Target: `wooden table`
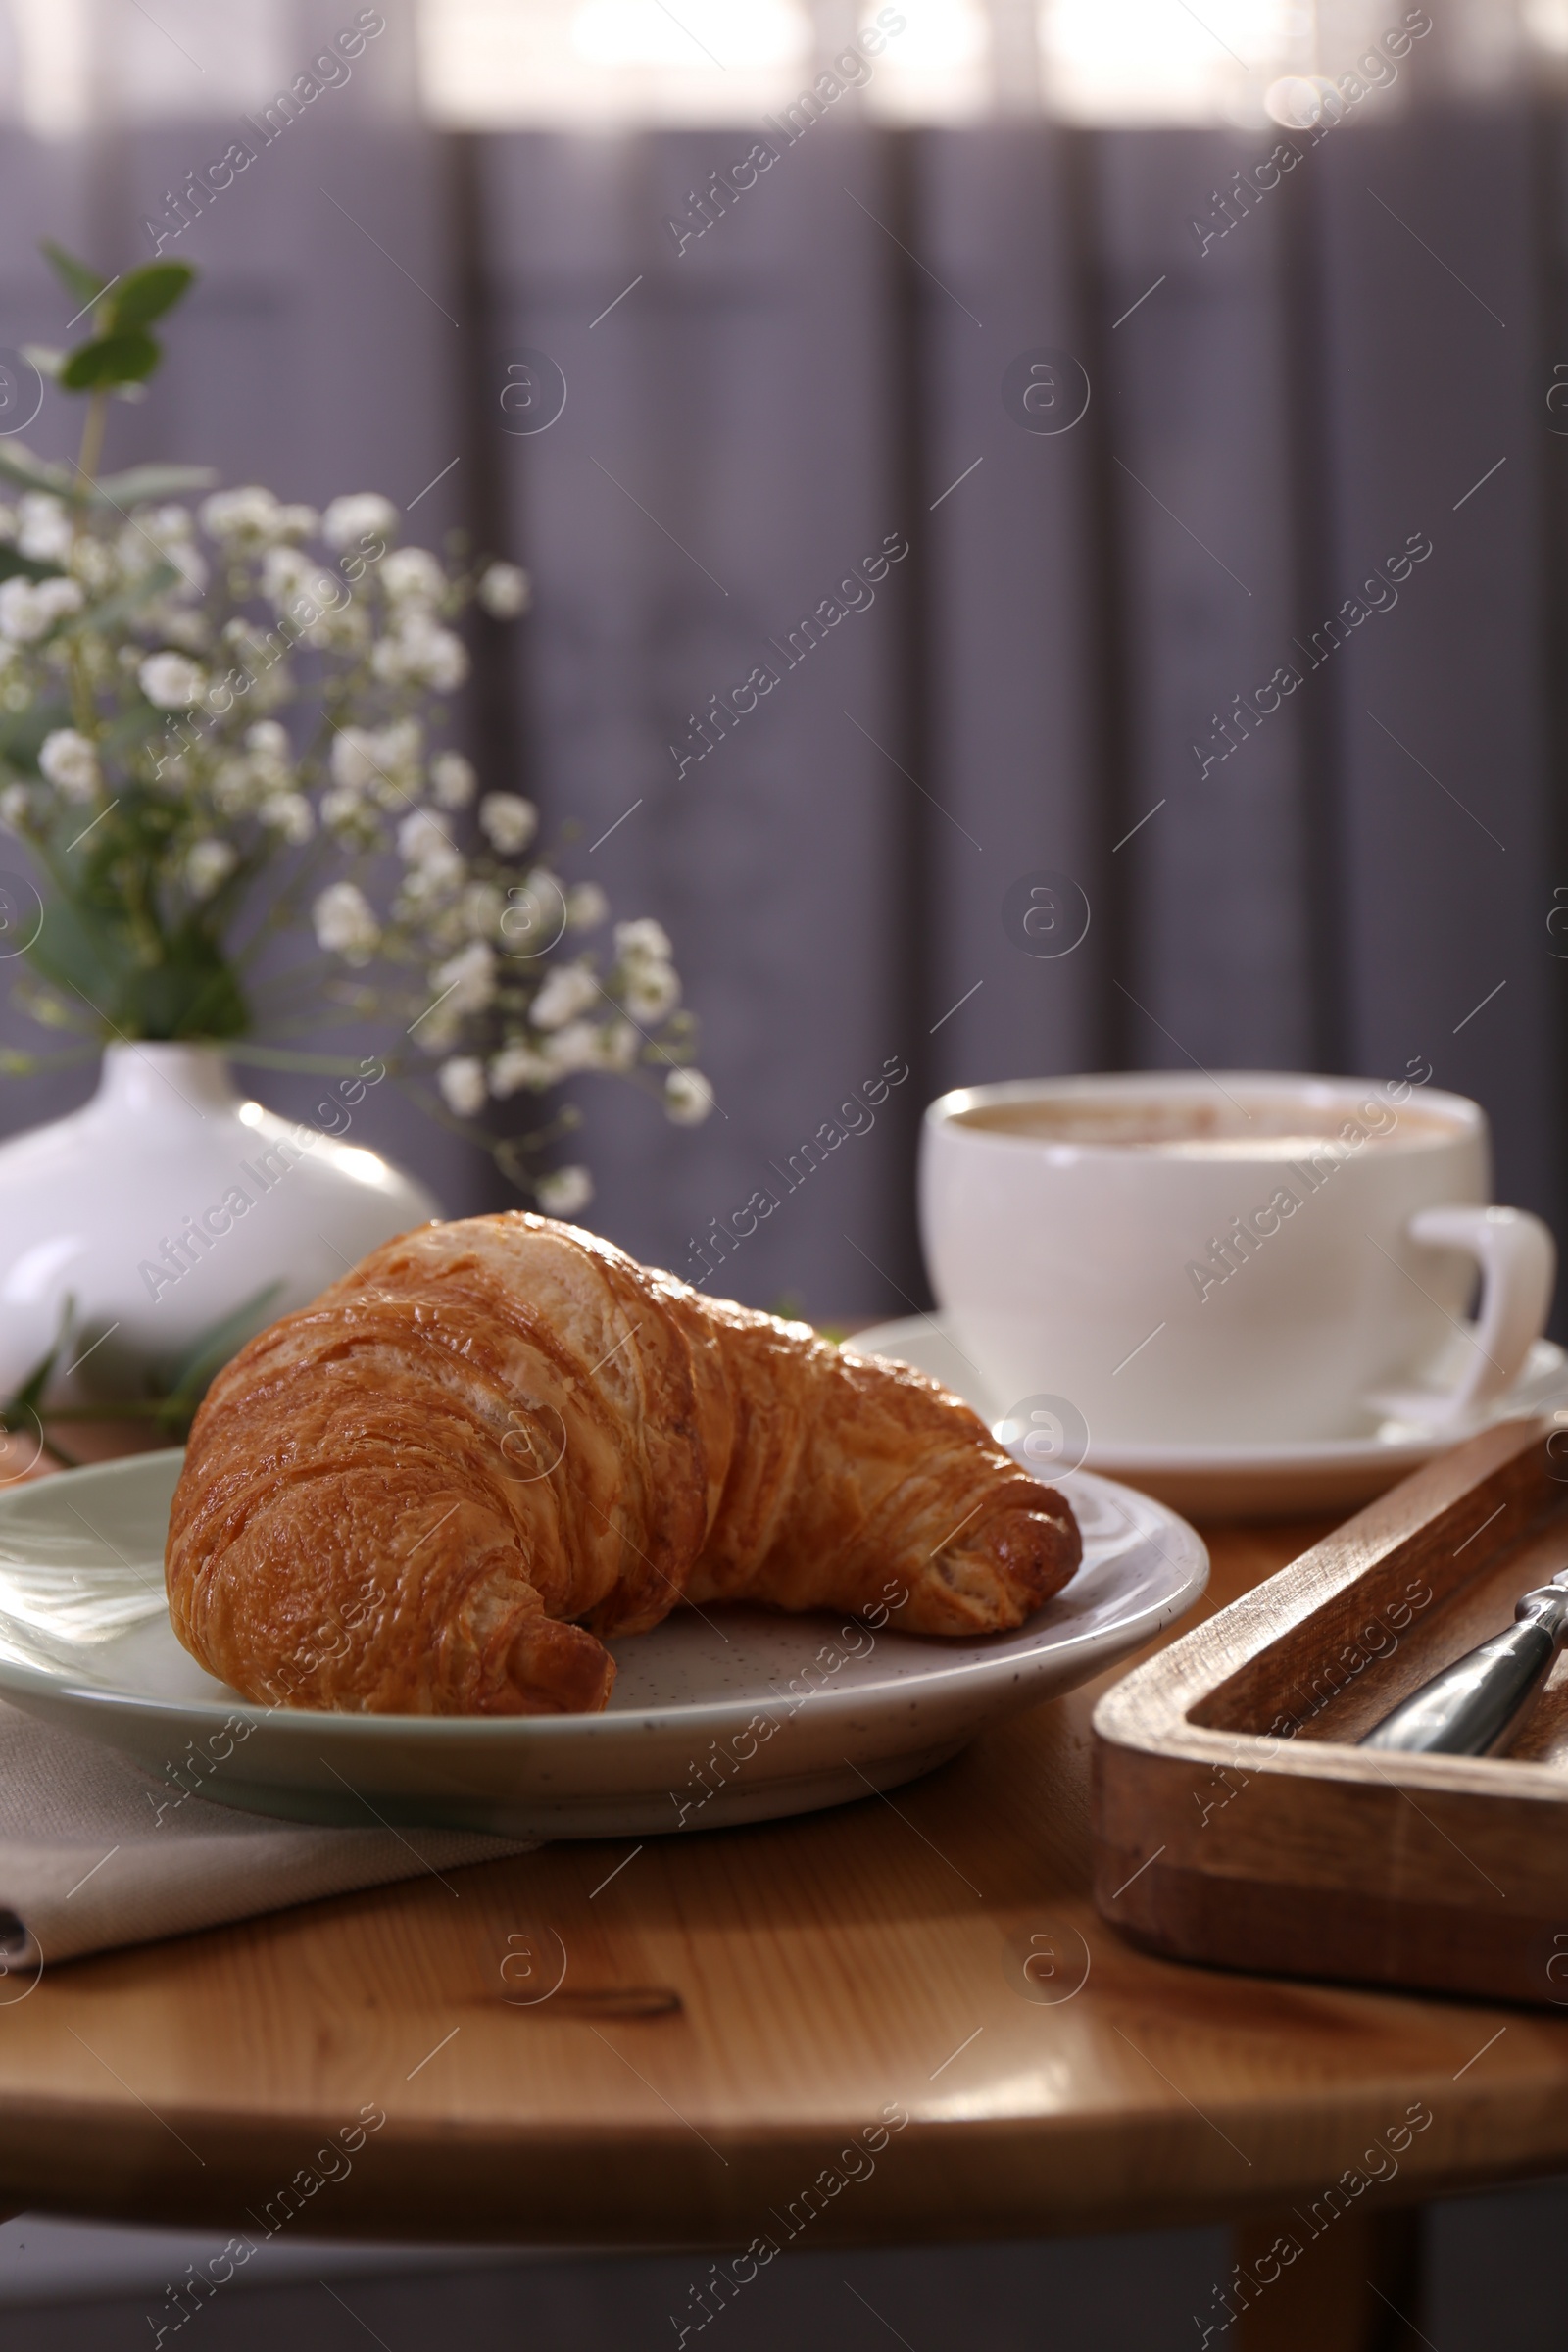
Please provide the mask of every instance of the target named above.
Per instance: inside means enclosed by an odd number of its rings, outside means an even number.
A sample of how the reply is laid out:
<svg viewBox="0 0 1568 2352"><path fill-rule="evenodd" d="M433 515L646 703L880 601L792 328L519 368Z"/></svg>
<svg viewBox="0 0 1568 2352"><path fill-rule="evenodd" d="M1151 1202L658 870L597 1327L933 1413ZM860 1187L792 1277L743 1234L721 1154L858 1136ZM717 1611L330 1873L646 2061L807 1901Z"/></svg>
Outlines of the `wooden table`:
<svg viewBox="0 0 1568 2352"><path fill-rule="evenodd" d="M1568 2020L1210 1973L1142 1956L1098 1918L1086 1895L1088 1721L1099 1684L1001 1727L917 1786L798 1822L629 1845L570 1844L64 1967L0 2011L0 2193L12 2207L253 2230L298 2175L339 2177L295 2195L291 2230L341 2236L741 2249L761 2237L802 2246L1074 2233L1234 2220L1250 2267L1296 2207L1298 2237L1325 2189L1416 2111L1431 2119L1283 2285L1256 2299L1232 2343L1369 2344L1360 2275L1401 2261L1398 2212L1441 2191L1568 2167ZM1282 1564L1324 1531L1318 1524L1212 1530L1214 1607ZM362 2116L386 2118L350 2156L318 2158L354 2137ZM1305 2324L1311 2289L1350 2316Z"/></svg>

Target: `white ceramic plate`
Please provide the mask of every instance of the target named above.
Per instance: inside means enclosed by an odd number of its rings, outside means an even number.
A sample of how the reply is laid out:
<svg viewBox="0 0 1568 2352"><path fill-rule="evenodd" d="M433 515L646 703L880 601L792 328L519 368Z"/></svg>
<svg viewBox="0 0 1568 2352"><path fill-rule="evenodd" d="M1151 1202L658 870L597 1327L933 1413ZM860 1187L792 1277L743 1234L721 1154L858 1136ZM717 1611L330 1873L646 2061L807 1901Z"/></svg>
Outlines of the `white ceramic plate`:
<svg viewBox="0 0 1568 2352"><path fill-rule="evenodd" d="M1365 1436L1328 1441L1287 1441L1266 1445L1096 1445L1091 1432L1087 1464L1199 1518L1273 1516L1357 1509L1453 1444L1497 1421L1568 1408L1568 1355L1551 1342L1536 1342L1519 1382L1470 1428L1445 1436L1415 1432L1403 1423L1369 1423ZM890 1357L935 1376L994 1424L1008 1404L988 1396L979 1369L961 1352L946 1317L939 1313L892 1321L856 1334L850 1344L857 1352Z"/></svg>
<svg viewBox="0 0 1568 2352"><path fill-rule="evenodd" d="M1199 1597L1207 1582L1207 1554L1196 1532L1158 1502L1084 1473L1062 1482L1083 1527L1086 1560L1069 1585L1016 1634L956 1642L896 1635L829 1616L791 1617L748 1608L679 1611L653 1632L612 1644L620 1668L611 1708L603 1715L554 1718L407 1717L270 1709L243 1702L178 1645L166 1611L162 1564L168 1511L182 1456L163 1451L65 1474L0 1493L0 1695L18 1706L117 1747L159 1779L236 1807L362 1827L372 1819L476 1829L516 1837L625 1837L720 1826L822 1808L897 1785L954 1755L984 1724L1071 1688L1143 1644Z"/></svg>

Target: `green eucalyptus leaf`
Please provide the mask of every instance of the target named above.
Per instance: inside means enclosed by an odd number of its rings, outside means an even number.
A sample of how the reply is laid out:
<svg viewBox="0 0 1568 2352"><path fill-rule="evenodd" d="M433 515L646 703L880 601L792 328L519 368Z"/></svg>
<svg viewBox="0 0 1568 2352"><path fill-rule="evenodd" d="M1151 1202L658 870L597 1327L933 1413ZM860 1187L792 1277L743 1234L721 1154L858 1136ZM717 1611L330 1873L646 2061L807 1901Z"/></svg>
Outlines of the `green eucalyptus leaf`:
<svg viewBox="0 0 1568 2352"><path fill-rule="evenodd" d="M73 894L47 900L39 935L27 952L29 963L40 975L99 1017L110 1034L156 1041L192 1040L219 1042L244 1033L250 1025L250 1009L220 944L195 922L163 943L161 959L149 963L138 952L121 913L123 816L73 853L62 844L57 865L69 865Z"/></svg>
<svg viewBox="0 0 1568 2352"><path fill-rule="evenodd" d="M88 265L78 260L53 241L41 240L40 249L70 293L82 305L98 300L108 282Z"/></svg>
<svg viewBox="0 0 1568 2352"><path fill-rule="evenodd" d="M178 303L193 282L196 272L189 264L178 262L153 262L120 278L109 305L111 332L145 326Z"/></svg>
<svg viewBox="0 0 1568 2352"><path fill-rule="evenodd" d="M102 477L88 494L88 504L124 507L144 503L154 503L211 487L218 478L215 468L159 464L149 464L128 469L121 474Z"/></svg>
<svg viewBox="0 0 1568 2352"><path fill-rule="evenodd" d="M54 632L60 638L113 632L134 618L140 609L175 583L179 575L173 566L160 559L133 582L65 619Z"/></svg>
<svg viewBox="0 0 1568 2352"><path fill-rule="evenodd" d="M24 576L33 580L63 575L60 566L23 556L14 546L0 543L0 580L14 576Z"/></svg>
<svg viewBox="0 0 1568 2352"><path fill-rule="evenodd" d="M23 711L0 713L0 763L15 773L36 776L39 750L48 733L71 722L65 700L37 699Z"/></svg>
<svg viewBox="0 0 1568 2352"><path fill-rule="evenodd" d="M142 381L155 370L162 357L161 345L140 327L115 331L75 349L64 364L59 379L64 388L74 391L97 390L127 382Z"/></svg>
<svg viewBox="0 0 1568 2352"><path fill-rule="evenodd" d="M8 447L0 447L0 477L29 490L44 491L68 500L79 497L78 478L70 467L38 459L21 443Z"/></svg>
<svg viewBox="0 0 1568 2352"><path fill-rule="evenodd" d="M151 1040L220 1042L244 1033L251 1025L250 1010L238 983L220 946L203 932L191 930L170 941L165 958L156 965L137 967L129 976L120 1000L122 1014L115 1017L129 1034Z"/></svg>
<svg viewBox="0 0 1568 2352"><path fill-rule="evenodd" d="M46 902L40 930L27 955L31 966L53 985L122 1030L115 1009L131 968L122 930L105 921L99 909L79 906L69 898L55 897Z"/></svg>
<svg viewBox="0 0 1568 2352"><path fill-rule="evenodd" d="M268 1310L286 1285L280 1276L259 1290L228 1314L202 1332L172 1375L166 1404L171 1417L192 1415L215 1375L270 1319Z"/></svg>

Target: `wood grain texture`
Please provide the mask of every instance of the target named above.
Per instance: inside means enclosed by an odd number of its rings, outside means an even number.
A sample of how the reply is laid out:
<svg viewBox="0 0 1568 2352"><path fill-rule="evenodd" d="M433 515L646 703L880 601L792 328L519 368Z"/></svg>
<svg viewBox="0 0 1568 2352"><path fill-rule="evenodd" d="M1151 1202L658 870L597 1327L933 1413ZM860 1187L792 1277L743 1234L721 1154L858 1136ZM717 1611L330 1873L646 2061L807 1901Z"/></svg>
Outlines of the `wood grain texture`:
<svg viewBox="0 0 1568 2352"><path fill-rule="evenodd" d="M1096 1918L1088 1888L1089 1717L1099 1685L998 1728L954 1763L894 1796L789 1823L623 1846L570 1844L61 1968L31 1989L0 1984L0 2201L16 2207L293 2233L589 2244L816 2244L1031 2235L1187 2223L1314 2201L1354 2166L1368 2213L1446 2188L1568 2167L1568 2026L1546 2017L1219 1974L1148 1956ZM1321 1526L1216 1533L1212 1602L1245 1592L1322 1532ZM1374 2185L1365 2159L1415 2103L1432 2118ZM318 2156L369 2106L388 2119L347 2161ZM875 2154L860 2153L890 2109L910 2119ZM553 1997L522 2006L564 1949L565 1979Z"/></svg>
<svg viewBox="0 0 1568 2352"><path fill-rule="evenodd" d="M1256 1591L1182 1638L1108 1692L1095 1715L1096 1890L1104 1915L1160 1952L1240 1966L1476 1993L1545 2006L1568 2005L1568 1677L1560 1663L1515 1753L1491 1759L1372 1753L1354 1744L1382 1716L1446 1664L1511 1622L1516 1597L1568 1563L1568 1496L1540 1423L1515 1423L1491 1430L1405 1482Z"/></svg>

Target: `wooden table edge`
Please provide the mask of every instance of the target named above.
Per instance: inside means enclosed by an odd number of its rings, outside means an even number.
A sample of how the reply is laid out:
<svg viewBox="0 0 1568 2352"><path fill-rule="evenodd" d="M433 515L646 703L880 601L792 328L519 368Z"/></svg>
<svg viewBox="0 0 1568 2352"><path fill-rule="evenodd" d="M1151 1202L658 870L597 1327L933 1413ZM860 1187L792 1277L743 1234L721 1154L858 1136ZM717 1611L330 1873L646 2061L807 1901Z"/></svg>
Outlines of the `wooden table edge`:
<svg viewBox="0 0 1568 2352"><path fill-rule="evenodd" d="M843 2160L854 2133L842 2125L755 2124L738 2132L710 2123L701 2144L680 2125L523 2133L504 2124L395 2115L336 2178L285 2198L322 2145L320 2117L283 2111L178 2110L154 2117L104 2102L30 2101L0 2098L0 2206L106 2221L178 2225L266 2236L617 2249L739 2245L779 2227L828 2170L840 2180L797 2231L803 2246L991 2241L1202 2228L1320 2202L1355 2162L1246 2165L1234 2134L1247 2134L1245 2105L1199 2118L1152 2106L1145 2115L913 2120L858 2180ZM1423 2096L1434 2120L1388 2179L1370 2180L1349 2201L1372 2213L1568 2170L1568 2116L1551 2086L1522 2099L1516 2083L1456 2093L1451 2082L1404 2077L1358 2085L1365 2140ZM1275 2135L1310 2147L1330 2123L1342 2153L1356 2141L1345 2096L1332 2093L1271 2104ZM1502 2119L1511 2144L1476 2149ZM1130 2122L1136 2125L1138 2179L1127 2162Z"/></svg>

